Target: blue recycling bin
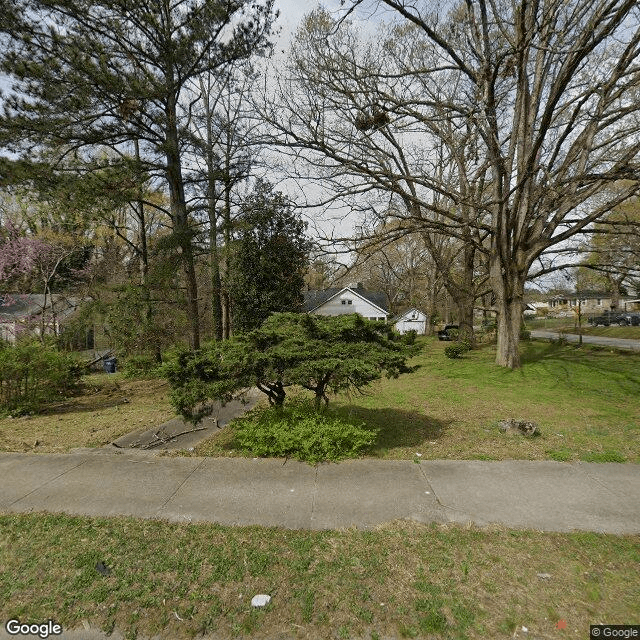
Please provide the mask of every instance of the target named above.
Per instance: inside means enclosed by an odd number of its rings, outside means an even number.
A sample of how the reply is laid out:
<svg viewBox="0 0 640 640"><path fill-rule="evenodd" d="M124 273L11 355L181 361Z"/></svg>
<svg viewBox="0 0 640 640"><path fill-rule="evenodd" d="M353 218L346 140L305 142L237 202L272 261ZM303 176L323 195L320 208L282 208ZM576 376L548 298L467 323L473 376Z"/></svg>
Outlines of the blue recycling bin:
<svg viewBox="0 0 640 640"><path fill-rule="evenodd" d="M106 358L104 359L103 360L103 367L105 372L108 373L116 373L116 358Z"/></svg>

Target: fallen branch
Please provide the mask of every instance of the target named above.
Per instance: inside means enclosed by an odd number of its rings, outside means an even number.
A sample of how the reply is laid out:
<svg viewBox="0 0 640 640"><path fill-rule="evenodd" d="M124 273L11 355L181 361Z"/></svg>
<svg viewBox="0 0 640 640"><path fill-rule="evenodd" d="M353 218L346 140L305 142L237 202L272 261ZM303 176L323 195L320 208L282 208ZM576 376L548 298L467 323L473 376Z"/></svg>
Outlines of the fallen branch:
<svg viewBox="0 0 640 640"><path fill-rule="evenodd" d="M141 445L140 448L145 449L149 449L160 444L165 444L174 440L180 436L183 435L200 431L208 429L205 426L200 428L192 429L181 432L176 434L168 435L166 437L162 438L158 436L158 431L154 436L155 439L144 445ZM133 443L129 446L133 447L137 446L138 443Z"/></svg>

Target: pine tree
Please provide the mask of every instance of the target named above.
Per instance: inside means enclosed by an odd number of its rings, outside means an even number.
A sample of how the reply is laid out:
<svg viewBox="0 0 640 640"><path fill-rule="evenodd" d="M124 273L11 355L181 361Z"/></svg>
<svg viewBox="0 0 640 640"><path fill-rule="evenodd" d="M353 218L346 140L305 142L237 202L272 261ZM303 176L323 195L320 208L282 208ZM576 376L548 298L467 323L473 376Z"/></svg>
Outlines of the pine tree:
<svg viewBox="0 0 640 640"><path fill-rule="evenodd" d="M66 153L84 165L97 157L97 150L104 146L130 152L134 142L139 145L141 156L149 171L157 173L166 183L170 198L170 212L174 241L184 264L192 347L198 348L200 340L198 296L193 247L194 232L189 217L184 138L190 100L194 98L197 76L209 72L222 73L232 63L264 51L274 16L272 0L259 4L244 0L98 0L4 0L0 6L1 41L0 70L16 80L13 93L4 98L4 110L0 123L0 146L26 160L34 160L33 152L45 146L65 145Z"/></svg>

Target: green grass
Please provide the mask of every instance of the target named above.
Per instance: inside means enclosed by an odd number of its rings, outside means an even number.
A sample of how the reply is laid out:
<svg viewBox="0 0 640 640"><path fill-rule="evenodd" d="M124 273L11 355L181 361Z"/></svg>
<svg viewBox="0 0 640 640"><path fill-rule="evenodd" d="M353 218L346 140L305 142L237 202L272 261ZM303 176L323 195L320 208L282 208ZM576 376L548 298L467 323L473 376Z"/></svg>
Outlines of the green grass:
<svg viewBox="0 0 640 640"><path fill-rule="evenodd" d="M330 409L344 416L361 420L380 431L377 441L365 454L371 457L401 459L468 459L491 460L515 459L573 461L640 462L640 354L534 341L522 344L523 368L513 371L494 365L495 347L486 346L468 353L460 360L447 359L443 352L445 343L423 338L421 354L412 361L420 366L417 372L373 384L364 395L340 396L333 400ZM233 444L233 428L223 431L197 447L193 455L239 455ZM541 435L535 438L501 434L497 428L498 421L508 418L531 420L538 424Z"/></svg>
<svg viewBox="0 0 640 640"><path fill-rule="evenodd" d="M370 454L378 457L409 458L420 452L422 458L517 459L553 459L572 460L608 454L608 461L640 461L640 355L614 353L573 346L530 342L523 345L523 365L520 370L510 371L493 365L494 349L489 346L466 354L462 360L452 361L445 358L440 343L426 341L422 355L415 360L421 368L413 375L380 382L366 397L339 398L335 404L340 410L380 428L381 436ZM542 436L530 439L498 433L497 421L510 417L532 420L538 423Z"/></svg>
<svg viewBox="0 0 640 640"><path fill-rule="evenodd" d="M400 521L372 531L288 531L275 528L182 524L126 518L92 518L61 515L26 514L0 516L0 617L34 621L52 617L66 628L79 627L85 622L110 632L115 629L131 638L158 634L180 640L204 633L223 638L238 636L321 638L386 637L473 639L511 637L516 627L527 626L531 637L556 637L555 625L560 618L567 621L570 630L563 637L587 638L589 624L604 620L638 624L640 537L584 533L564 534L448 526L426 526ZM257 593L270 593L273 601L263 610L251 609L250 600ZM109 576L101 576L94 567L101 560L112 570ZM551 573L550 579L539 579L537 573Z"/></svg>

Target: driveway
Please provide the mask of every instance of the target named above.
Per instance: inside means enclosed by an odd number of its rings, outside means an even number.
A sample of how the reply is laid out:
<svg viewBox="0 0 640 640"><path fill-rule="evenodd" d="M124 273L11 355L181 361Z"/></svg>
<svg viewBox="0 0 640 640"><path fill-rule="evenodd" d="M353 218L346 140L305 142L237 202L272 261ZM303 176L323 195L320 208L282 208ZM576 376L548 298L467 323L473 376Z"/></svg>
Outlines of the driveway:
<svg viewBox="0 0 640 640"><path fill-rule="evenodd" d="M618 349L628 349L636 351L640 351L640 340L615 338L600 336L582 335L583 343L612 347ZM557 340L562 337L569 342L575 343L579 342L580 336L575 334L562 334L555 332L540 330L531 330L531 337L550 340Z"/></svg>

